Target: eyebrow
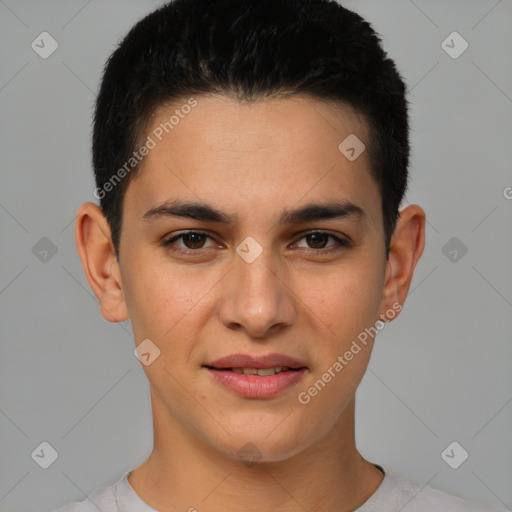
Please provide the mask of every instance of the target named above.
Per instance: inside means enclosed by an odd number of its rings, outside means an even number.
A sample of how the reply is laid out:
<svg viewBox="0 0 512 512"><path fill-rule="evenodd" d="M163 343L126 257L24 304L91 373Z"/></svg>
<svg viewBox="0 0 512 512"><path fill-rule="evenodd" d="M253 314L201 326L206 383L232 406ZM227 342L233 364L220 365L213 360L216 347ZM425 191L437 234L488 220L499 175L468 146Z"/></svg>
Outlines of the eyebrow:
<svg viewBox="0 0 512 512"><path fill-rule="evenodd" d="M278 222L280 225L349 217L353 217L361 219L366 219L366 214L362 208L349 201L341 201L343 202L315 203L309 203L302 207L292 210L285 210L282 214ZM177 200L172 201L168 201L149 210L143 215L143 219L148 220L157 218L174 217L188 218L200 221L209 221L224 224L233 224L237 221L237 216L229 215L210 205L205 203L193 202L184 202Z"/></svg>

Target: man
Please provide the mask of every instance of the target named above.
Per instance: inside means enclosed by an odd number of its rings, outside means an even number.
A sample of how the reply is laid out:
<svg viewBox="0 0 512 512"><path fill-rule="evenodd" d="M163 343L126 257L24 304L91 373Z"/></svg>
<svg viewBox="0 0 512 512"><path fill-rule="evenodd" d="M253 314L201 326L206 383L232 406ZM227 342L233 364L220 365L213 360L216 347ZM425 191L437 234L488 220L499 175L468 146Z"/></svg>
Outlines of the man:
<svg viewBox="0 0 512 512"><path fill-rule="evenodd" d="M96 490L86 501L66 505L61 512L110 511L356 511L492 511L488 507L403 479L364 459L356 449L354 426L355 392L365 373L377 331L400 313L424 245L425 213L417 204L398 210L407 185L409 154L408 117L404 83L370 25L354 13L329 0L176 0L156 10L134 26L107 63L96 105L93 140L93 160L100 207L88 202L77 211L76 242L86 276L108 321L131 321L137 352L150 385L155 444L149 458L112 485Z"/></svg>

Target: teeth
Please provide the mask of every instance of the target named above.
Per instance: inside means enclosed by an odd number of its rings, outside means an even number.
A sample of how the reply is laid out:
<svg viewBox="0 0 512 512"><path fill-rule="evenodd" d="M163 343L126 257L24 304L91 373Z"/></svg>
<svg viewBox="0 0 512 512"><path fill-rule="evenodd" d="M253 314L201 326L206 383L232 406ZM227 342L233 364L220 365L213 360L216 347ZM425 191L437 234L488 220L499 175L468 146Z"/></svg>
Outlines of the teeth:
<svg viewBox="0 0 512 512"><path fill-rule="evenodd" d="M277 368L262 368L257 370L258 375L263 376L268 376L273 375L277 373ZM281 368L278 369L281 371Z"/></svg>
<svg viewBox="0 0 512 512"><path fill-rule="evenodd" d="M262 368L258 369L254 368L231 368L232 371L238 374L253 375L266 376L270 376L279 373L283 371L288 370L288 367L273 367L269 368Z"/></svg>

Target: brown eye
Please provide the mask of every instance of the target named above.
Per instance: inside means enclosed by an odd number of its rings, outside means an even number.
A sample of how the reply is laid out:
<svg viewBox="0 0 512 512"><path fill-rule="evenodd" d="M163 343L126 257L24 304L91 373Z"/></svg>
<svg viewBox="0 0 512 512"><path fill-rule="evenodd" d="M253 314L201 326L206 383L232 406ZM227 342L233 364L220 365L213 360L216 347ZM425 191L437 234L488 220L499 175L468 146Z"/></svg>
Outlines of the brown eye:
<svg viewBox="0 0 512 512"><path fill-rule="evenodd" d="M324 233L320 233L316 232L318 233L313 233L308 235L305 237L307 240L310 247L317 249L321 249L325 247L330 237L328 234Z"/></svg>
<svg viewBox="0 0 512 512"><path fill-rule="evenodd" d="M163 246L173 250L185 252L198 252L205 247L205 243L207 239L212 238L205 233L194 231L182 233L163 241L162 244ZM176 242L181 239L183 245L176 244Z"/></svg>
<svg viewBox="0 0 512 512"><path fill-rule="evenodd" d="M311 232L303 236L299 241L305 240L307 247L299 246L300 248L309 249L311 253L325 254L350 247L350 242L331 233L318 231L314 232ZM335 242L331 245L327 245L330 238Z"/></svg>
<svg viewBox="0 0 512 512"><path fill-rule="evenodd" d="M201 233L188 233L181 236L186 247L190 249L197 249L201 248L204 244L206 236Z"/></svg>

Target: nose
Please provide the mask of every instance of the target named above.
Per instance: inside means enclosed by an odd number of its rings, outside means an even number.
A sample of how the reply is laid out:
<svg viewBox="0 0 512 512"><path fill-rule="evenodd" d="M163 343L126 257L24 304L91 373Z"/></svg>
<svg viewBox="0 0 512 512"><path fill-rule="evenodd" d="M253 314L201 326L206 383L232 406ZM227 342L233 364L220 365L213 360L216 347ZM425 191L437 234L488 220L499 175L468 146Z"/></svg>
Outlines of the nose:
<svg viewBox="0 0 512 512"><path fill-rule="evenodd" d="M270 249L265 249L255 260L251 262L236 254L231 263L232 269L226 276L222 291L222 295L218 309L218 313L221 321L228 329L243 331L251 338L260 339L266 339L294 323L297 314L296 301L289 280L285 274L286 271L272 255Z"/></svg>

